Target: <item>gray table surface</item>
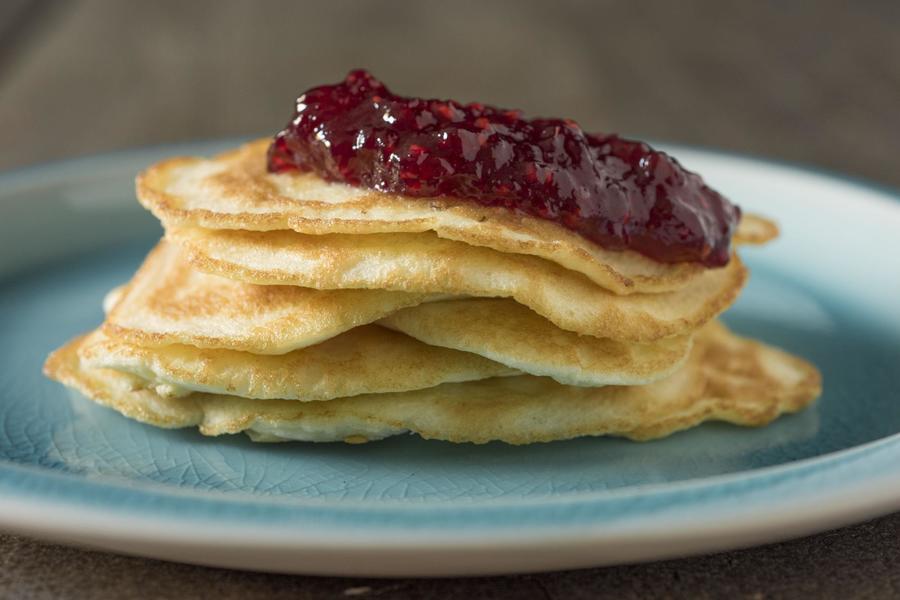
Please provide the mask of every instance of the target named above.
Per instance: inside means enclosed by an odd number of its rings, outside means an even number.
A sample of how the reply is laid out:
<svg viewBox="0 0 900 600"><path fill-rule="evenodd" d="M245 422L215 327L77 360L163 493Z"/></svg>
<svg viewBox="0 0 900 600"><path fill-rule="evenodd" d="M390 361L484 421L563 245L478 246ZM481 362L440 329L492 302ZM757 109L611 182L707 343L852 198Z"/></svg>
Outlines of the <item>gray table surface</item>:
<svg viewBox="0 0 900 600"><path fill-rule="evenodd" d="M483 101L525 109L530 114L571 116L589 128L660 140L715 147L837 171L892 187L900 186L900 2L805 1L783 2L491 2L467 0L448 2L335 1L331 2L153 2L4 0L0 10L0 169L128 147L206 138L271 134L288 119L295 94L310 85L339 79L350 67L366 66L401 92ZM900 597L900 513L860 525L778 545L650 564L499 578L431 580L357 580L269 575L210 569L68 548L0 534L0 598L153 598L186 597L250 598L375 597L381 598L468 597L566 598L597 597L776 598L787 597Z"/></svg>

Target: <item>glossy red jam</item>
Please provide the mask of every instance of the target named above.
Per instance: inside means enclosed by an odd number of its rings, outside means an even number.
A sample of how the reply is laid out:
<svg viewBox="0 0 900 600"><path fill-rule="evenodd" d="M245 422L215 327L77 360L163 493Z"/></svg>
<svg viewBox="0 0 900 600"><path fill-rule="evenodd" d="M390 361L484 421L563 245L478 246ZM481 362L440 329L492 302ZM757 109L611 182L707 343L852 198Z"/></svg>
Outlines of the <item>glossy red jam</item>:
<svg viewBox="0 0 900 600"><path fill-rule="evenodd" d="M729 259L731 237L740 218L740 209L705 184L700 176L684 169L675 159L643 143L605 134L587 134L572 120L523 118L520 112L473 103L401 97L393 94L366 71L352 71L342 83L314 88L297 98L294 119L275 137L268 154L268 170L277 173L295 170L314 172L326 179L414 197L452 196L487 206L500 206L559 223L607 249L632 249L661 262L697 261L711 267L725 265Z"/></svg>

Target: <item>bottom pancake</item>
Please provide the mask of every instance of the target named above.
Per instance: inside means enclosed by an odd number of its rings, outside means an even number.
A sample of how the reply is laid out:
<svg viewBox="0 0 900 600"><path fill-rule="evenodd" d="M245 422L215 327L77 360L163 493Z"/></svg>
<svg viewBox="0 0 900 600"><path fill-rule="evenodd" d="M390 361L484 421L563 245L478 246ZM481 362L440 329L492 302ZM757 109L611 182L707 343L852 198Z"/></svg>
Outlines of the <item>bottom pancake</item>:
<svg viewBox="0 0 900 600"><path fill-rule="evenodd" d="M799 411L820 394L820 373L808 362L777 349L732 334L715 321L699 331L687 362L676 373L656 383L640 386L575 387L562 385L548 378L523 375L444 385L411 392L372 394L315 403L280 400L257 400L197 392L183 398L165 398L142 386L142 380L113 370L82 368L77 353L84 338L78 338L52 354L45 365L45 374L134 419L161 427L197 426L204 435L245 432L255 441L369 441L413 431L427 439L480 443L498 440L514 445L600 435L617 435L640 441L658 438L712 419L750 426L766 425L783 413Z"/></svg>

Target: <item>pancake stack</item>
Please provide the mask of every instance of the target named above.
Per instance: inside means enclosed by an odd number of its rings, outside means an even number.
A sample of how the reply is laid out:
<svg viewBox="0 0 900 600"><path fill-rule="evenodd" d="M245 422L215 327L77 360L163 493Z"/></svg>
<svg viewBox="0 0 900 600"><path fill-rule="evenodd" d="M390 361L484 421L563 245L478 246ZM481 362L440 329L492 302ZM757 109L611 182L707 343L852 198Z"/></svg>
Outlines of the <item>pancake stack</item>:
<svg viewBox="0 0 900 600"><path fill-rule="evenodd" d="M137 178L138 200L163 222L166 234L129 283L107 295L105 324L50 355L45 373L133 419L161 427L197 426L206 435L245 432L255 441L371 441L411 431L425 438L480 443L498 440L516 445L603 434L648 441L711 419L758 426L808 405L820 391L819 372L803 359L731 333L715 318L736 300L748 273L736 253L724 268L706 268L697 263L661 263L629 250L607 251L553 222L448 198L409 198L326 181L312 173L273 174L266 171L266 139L213 158L173 158L151 167ZM738 245L763 243L778 235L773 223L746 214L734 239Z"/></svg>

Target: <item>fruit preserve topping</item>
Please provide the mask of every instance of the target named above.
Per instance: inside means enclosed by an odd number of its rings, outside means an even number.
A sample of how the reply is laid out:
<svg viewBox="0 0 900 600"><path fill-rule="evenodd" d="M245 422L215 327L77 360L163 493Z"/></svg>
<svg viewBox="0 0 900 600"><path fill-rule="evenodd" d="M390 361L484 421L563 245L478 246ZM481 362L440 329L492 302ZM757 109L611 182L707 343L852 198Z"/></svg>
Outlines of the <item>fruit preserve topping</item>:
<svg viewBox="0 0 900 600"><path fill-rule="evenodd" d="M312 171L325 179L413 197L450 196L483 205L501 207L555 222L610 250L632 249L660 262L700 262L710 267L724 265L729 261L731 237L740 218L740 209L706 185L698 175L684 169L674 158L643 143L608 134L588 134L570 119L524 119L521 112L479 104L397 96L364 70L350 72L342 83L310 89L297 99L295 117L275 138L267 153L269 172Z"/></svg>

